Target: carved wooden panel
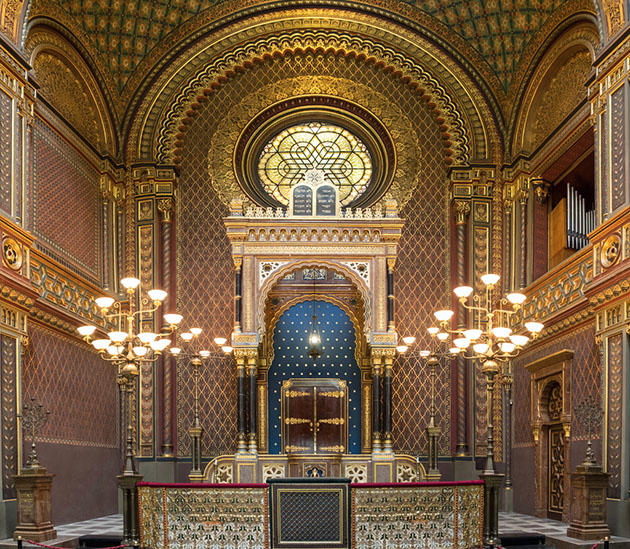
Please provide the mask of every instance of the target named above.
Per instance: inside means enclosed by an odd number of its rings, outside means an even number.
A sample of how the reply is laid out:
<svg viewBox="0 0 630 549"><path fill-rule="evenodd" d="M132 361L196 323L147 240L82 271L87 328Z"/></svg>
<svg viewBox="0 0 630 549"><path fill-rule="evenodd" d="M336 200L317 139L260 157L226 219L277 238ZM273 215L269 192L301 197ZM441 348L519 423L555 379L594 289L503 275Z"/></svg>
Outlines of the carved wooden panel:
<svg viewBox="0 0 630 549"><path fill-rule="evenodd" d="M17 421L17 385L16 381L17 367L17 340L13 337L5 335L0 335L0 368L1 372L0 379L1 419L0 423L2 455L2 499L11 499L16 497L14 481L12 475L18 474L18 444Z"/></svg>
<svg viewBox="0 0 630 549"><path fill-rule="evenodd" d="M348 399L348 392L344 381L336 379L292 379L284 382L282 389L282 445L285 453L296 454L323 453L343 453L347 451Z"/></svg>
<svg viewBox="0 0 630 549"><path fill-rule="evenodd" d="M564 509L564 475L565 471L564 456L564 432L561 425L550 427L548 441L549 446L548 451L548 512L550 518L562 519L562 513Z"/></svg>
<svg viewBox="0 0 630 549"><path fill-rule="evenodd" d="M607 338L607 371L606 426L606 469L609 474L608 498L619 498L621 493L621 444L623 397L623 367L622 332Z"/></svg>
<svg viewBox="0 0 630 549"><path fill-rule="evenodd" d="M626 182L626 140L627 126L626 109L624 106L626 89L623 85L619 90L613 93L610 98L611 112L611 198L611 211L614 211L624 204L626 198L625 194Z"/></svg>

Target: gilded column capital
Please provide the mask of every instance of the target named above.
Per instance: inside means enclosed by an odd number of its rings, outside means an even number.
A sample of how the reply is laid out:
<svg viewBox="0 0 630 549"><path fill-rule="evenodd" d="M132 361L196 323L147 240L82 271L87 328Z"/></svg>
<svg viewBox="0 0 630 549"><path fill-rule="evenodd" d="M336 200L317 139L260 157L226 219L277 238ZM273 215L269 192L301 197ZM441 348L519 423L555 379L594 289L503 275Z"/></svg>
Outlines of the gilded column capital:
<svg viewBox="0 0 630 549"><path fill-rule="evenodd" d="M517 197L521 205L526 205L528 201L529 197L529 187L527 186L523 186L525 187L520 188L517 194Z"/></svg>
<svg viewBox="0 0 630 549"><path fill-rule="evenodd" d="M235 271L238 272L242 270L243 258L241 257L233 257L234 267L235 267Z"/></svg>
<svg viewBox="0 0 630 549"><path fill-rule="evenodd" d="M387 267L389 272L393 272L395 267L396 261L396 257L389 257L391 258L387 258Z"/></svg>
<svg viewBox="0 0 630 549"><path fill-rule="evenodd" d="M391 357L392 359L395 355L396 351L395 347L383 347L379 348L373 348L371 354L372 360L378 360L380 364L381 360L385 361L386 357Z"/></svg>
<svg viewBox="0 0 630 549"><path fill-rule="evenodd" d="M163 222L171 222L171 215L173 207L173 200L170 196L165 198L161 198L157 200L157 210L161 213Z"/></svg>
<svg viewBox="0 0 630 549"><path fill-rule="evenodd" d="M552 183L542 178L530 178L530 184L534 191L536 199L540 204L544 204L547 199L549 195L550 190L552 186Z"/></svg>
<svg viewBox="0 0 630 549"><path fill-rule="evenodd" d="M254 361L258 355L258 348L234 348L234 355L237 359L237 363L240 358L243 362L247 361L248 362L253 359Z"/></svg>
<svg viewBox="0 0 630 549"><path fill-rule="evenodd" d="M471 210L470 201L466 200L455 200L453 203L453 211L455 215L456 225L461 225L466 223L466 219Z"/></svg>

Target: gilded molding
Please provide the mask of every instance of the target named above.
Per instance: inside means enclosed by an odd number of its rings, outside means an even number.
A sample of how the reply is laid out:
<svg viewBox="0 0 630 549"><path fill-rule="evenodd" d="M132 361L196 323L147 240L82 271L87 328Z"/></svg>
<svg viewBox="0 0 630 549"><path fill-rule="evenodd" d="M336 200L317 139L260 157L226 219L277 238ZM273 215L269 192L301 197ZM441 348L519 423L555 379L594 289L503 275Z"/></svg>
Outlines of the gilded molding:
<svg viewBox="0 0 630 549"><path fill-rule="evenodd" d="M259 60L290 52L319 51L324 49L349 56L364 56L391 70L410 85L424 91L436 110L444 120L445 132L453 144L452 157L456 165L466 165L470 159L469 137L465 122L447 91L418 63L391 48L359 36L333 30L319 31L301 29L258 39L234 50L227 52L207 66L174 98L168 111L160 123L160 129L157 138L157 157L160 162L173 163L177 156L175 152L184 121L195 114L194 105L199 105L199 98L219 84L223 76L240 67L245 68ZM144 156L150 152L145 147L138 152ZM301 95L314 92L307 89Z"/></svg>
<svg viewBox="0 0 630 549"><path fill-rule="evenodd" d="M616 34L624 25L627 19L624 15L623 5L620 0L603 0L601 2L606 18L608 34L609 38Z"/></svg>
<svg viewBox="0 0 630 549"><path fill-rule="evenodd" d="M105 100L100 91L99 83L82 57L65 38L48 28L36 27L30 31L24 48L29 55L43 92L84 138L102 152L107 151L116 154L116 140L113 126Z"/></svg>
<svg viewBox="0 0 630 549"><path fill-rule="evenodd" d="M233 199L241 197L243 192L237 182L232 161L235 146L241 132L253 117L271 105L287 97L307 95L314 93L340 97L370 106L372 111L381 121L391 134L396 148L397 161L396 170L389 191L401 208L410 199L419 181L418 149L421 145L411 122L404 112L390 102L381 94L367 86L344 79L323 76L318 78L316 87L312 77L297 77L273 83L258 90L246 97L226 114L214 134L209 144L208 163L210 181L225 205L229 206Z"/></svg>
<svg viewBox="0 0 630 549"><path fill-rule="evenodd" d="M4 0L0 2L0 30L16 44L20 43L19 42L18 30L19 31L21 13L24 5L24 0Z"/></svg>
<svg viewBox="0 0 630 549"><path fill-rule="evenodd" d="M297 269L305 267L331 268L342 272L348 279L352 281L362 296L364 307L363 329L365 334L371 330L371 319L372 315L370 290L366 287L365 282L357 273L341 263L315 259L306 259L299 261L294 261L284 265L267 278L260 289L258 294L257 313L257 330L261 337L266 333L265 324L265 305L270 292L277 282L287 274ZM339 303L336 303L344 309L348 308ZM357 344L357 350L361 347Z"/></svg>

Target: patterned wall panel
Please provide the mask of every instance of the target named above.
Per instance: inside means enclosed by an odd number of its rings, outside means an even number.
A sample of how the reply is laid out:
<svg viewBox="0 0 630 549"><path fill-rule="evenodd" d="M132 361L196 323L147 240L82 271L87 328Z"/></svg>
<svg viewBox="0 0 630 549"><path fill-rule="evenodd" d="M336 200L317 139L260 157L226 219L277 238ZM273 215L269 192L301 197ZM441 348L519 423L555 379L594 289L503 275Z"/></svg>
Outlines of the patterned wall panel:
<svg viewBox="0 0 630 549"><path fill-rule="evenodd" d="M314 362L308 355L308 335L311 328L311 320L313 313L313 301L307 301L295 305L283 313L274 328L274 360L269 370L268 383L269 453L281 453L281 387L284 380L295 378L334 378L347 381L348 390L348 415L349 453L361 453L361 374L355 359L355 331L353 323L344 311L337 306L323 301L316 301L316 311L322 344L322 356Z"/></svg>
<svg viewBox="0 0 630 549"><path fill-rule="evenodd" d="M272 81L282 81L301 76L325 76L355 81L379 92L389 101L394 102L412 119L419 144L418 157L421 162L420 179L416 194L402 213L406 221L396 275L398 302L397 325L417 336L424 332L425 322L437 303L443 303L447 292L447 220L444 151L438 127L425 103L418 94L379 69L354 60L334 56L307 54L267 61L229 79L209 96L186 133L182 148L177 218L178 274L178 308L191 322L200 324L206 333L213 336L229 334L233 324L234 275L229 246L221 218L228 213L209 184L207 172L208 146L225 113L254 91L262 89ZM232 412L215 416L215 422L231 437L215 441L206 433L208 447L235 449L236 421L234 370L214 369L204 382L202 392L213 396L208 400L211 406L232 406ZM425 436L417 429L416 410L401 408L401 402L427 398L422 384L415 382L401 387L394 397L394 423L403 446L420 451ZM178 429L182 444L179 451L185 453L187 435L181 431L189 424L180 420L190 407L191 397L178 386ZM398 132L395 120L388 120L392 132ZM447 441L449 431L445 427L443 438ZM229 389L230 398L221 392ZM178 376L179 384L187 376ZM400 368L394 367L395 377ZM441 402L449 402L447 395Z"/></svg>
<svg viewBox="0 0 630 549"><path fill-rule="evenodd" d="M224 358L211 360L207 367L201 368L199 381L200 393L200 421L204 431L202 439L202 455L209 456L232 453L236 450L237 418L236 402L237 398L236 371L234 360L231 356ZM192 365L184 362L177 365L177 433L178 438L177 453L181 456L191 455L191 441L188 431L193 421L192 397L194 390Z"/></svg>
<svg viewBox="0 0 630 549"><path fill-rule="evenodd" d="M153 363L143 363L140 373L140 455L144 457L151 457L154 452L154 367ZM141 281L141 289L144 294L155 287L154 276L155 272L154 263L154 252L157 248L154 239L154 228L152 224L146 224L138 227L138 250L139 277ZM143 330L154 330L153 321L154 314L144 313L142 320L147 322ZM153 212L152 203L149 199L148 204L151 219ZM142 307L149 307L148 299Z"/></svg>
<svg viewBox="0 0 630 549"><path fill-rule="evenodd" d="M190 129L179 181L179 198L176 218L177 228L177 309L191 326L200 326L204 331L200 337L200 345L211 346L213 337L229 337L233 327L234 311L234 269L229 244L222 219L228 213L207 181L208 125L217 122L209 117ZM206 455L234 452L236 448L237 418L235 369L232 358L216 362L200 376L201 421L205 431L202 440L202 453ZM193 395L192 368L181 363L177 367L177 451L179 455L190 455L190 438L187 431L192 422L192 399Z"/></svg>
<svg viewBox="0 0 630 549"><path fill-rule="evenodd" d="M596 398L602 394L602 380L601 361L599 348L595 343L594 325L588 324L578 328L536 348L529 352L523 352L517 359L513 360L514 376L513 402L514 418L514 446L533 446L533 441L530 422L531 396L529 384L531 377L523 366L565 349L574 350L571 372L571 403L575 406L589 397ZM586 440L587 435L586 429L575 420L572 412L571 436L572 440ZM593 439L600 439L600 433L594 433Z"/></svg>
<svg viewBox="0 0 630 549"><path fill-rule="evenodd" d="M442 160L444 155L437 129L426 110L418 105L408 105L403 109L416 115L417 129L420 135L421 148L418 152L421 158L420 182L414 195L400 215L405 220L395 272L395 290L396 298L395 321L398 333L415 335L418 339L416 349L424 348L427 344L426 329L431 324L434 310L448 303L448 209L446 204L445 165ZM428 370L418 358L397 358L394 365L392 410L393 418L392 438L395 450L414 454L426 452L426 440L422 427L428 423L429 407ZM443 455L449 454L450 444L450 368L444 365L438 375L437 398L437 423L442 429L438 451Z"/></svg>
<svg viewBox="0 0 630 549"><path fill-rule="evenodd" d="M2 499L16 498L14 481L12 475L18 474L17 397L17 343L16 338L2 334L0 338L0 401L1 407L0 426L2 454L1 458L2 470Z"/></svg>
<svg viewBox="0 0 630 549"><path fill-rule="evenodd" d="M50 410L50 419L43 429L40 439L47 442L106 448L117 448L117 399L118 387L115 377L115 368L90 349L85 343L58 333L50 329L31 323L29 327L29 343L24 354L22 395L24 399L33 398Z"/></svg>
<svg viewBox="0 0 630 549"><path fill-rule="evenodd" d="M607 338L607 363L608 367L607 378L607 391L606 438L606 469L609 475L608 497L619 499L621 492L621 461L623 422L622 416L623 404L623 334L619 333Z"/></svg>
<svg viewBox="0 0 630 549"><path fill-rule="evenodd" d="M611 166L612 170L611 179L611 198L610 196L611 212L620 207L625 202L626 176L626 137L628 124L625 104L626 86L622 86L619 90L613 93L610 98L611 120Z"/></svg>
<svg viewBox="0 0 630 549"><path fill-rule="evenodd" d="M70 267L97 278L100 253L99 244L99 175L97 170L42 120L36 118L33 143L34 168L33 181L33 232L42 240L47 251ZM72 211L72 219L69 223L68 215Z"/></svg>
<svg viewBox="0 0 630 549"><path fill-rule="evenodd" d="M11 166L12 138L11 134L12 108L12 99L5 93L0 90L0 144L3 144L0 148L0 209L10 215L11 213L11 188L12 184L11 175Z"/></svg>

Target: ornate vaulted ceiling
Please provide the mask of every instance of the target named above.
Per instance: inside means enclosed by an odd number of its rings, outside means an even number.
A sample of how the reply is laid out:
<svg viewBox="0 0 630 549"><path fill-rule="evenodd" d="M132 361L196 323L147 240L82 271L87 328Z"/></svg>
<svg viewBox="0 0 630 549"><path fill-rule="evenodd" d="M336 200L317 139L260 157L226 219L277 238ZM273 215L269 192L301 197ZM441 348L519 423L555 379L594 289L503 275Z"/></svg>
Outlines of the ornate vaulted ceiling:
<svg viewBox="0 0 630 549"><path fill-rule="evenodd" d="M131 75L140 67L145 58L162 54L177 43L180 39L212 21L227 19L236 11L252 9L264 0L237 1L220 0L34 0L30 16L47 15L59 20L81 38L89 40L94 55L102 56L119 92L123 90ZM431 25L444 36L444 30L458 34L484 59L502 87L507 90L519 65L522 56L528 45L545 26L554 27L571 12L589 4L594 12L593 0L421 0L415 1L373 0L362 4L376 8L391 10L402 18ZM302 2L282 2L285 7L291 5L299 6Z"/></svg>

